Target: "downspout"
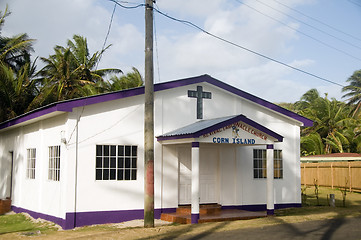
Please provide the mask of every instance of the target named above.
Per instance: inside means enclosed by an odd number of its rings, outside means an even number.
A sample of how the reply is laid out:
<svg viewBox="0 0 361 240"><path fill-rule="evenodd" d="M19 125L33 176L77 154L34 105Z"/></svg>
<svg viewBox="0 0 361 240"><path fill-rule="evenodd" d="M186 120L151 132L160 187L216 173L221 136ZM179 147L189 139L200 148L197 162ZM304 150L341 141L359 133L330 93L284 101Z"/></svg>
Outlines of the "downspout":
<svg viewBox="0 0 361 240"><path fill-rule="evenodd" d="M75 176L74 181L75 185L74 192L75 190L74 199L74 229L77 225L76 224L77 217L76 219L77 213L77 188L78 180L77 182L78 170L78 144L79 140L78 135L78 126L80 118L80 115L78 119L77 117L76 128L76 132L75 149Z"/></svg>
<svg viewBox="0 0 361 240"><path fill-rule="evenodd" d="M14 156L13 151L9 151L9 152L11 156L11 161L10 176L10 200L12 200L12 196L13 180L13 172Z"/></svg>

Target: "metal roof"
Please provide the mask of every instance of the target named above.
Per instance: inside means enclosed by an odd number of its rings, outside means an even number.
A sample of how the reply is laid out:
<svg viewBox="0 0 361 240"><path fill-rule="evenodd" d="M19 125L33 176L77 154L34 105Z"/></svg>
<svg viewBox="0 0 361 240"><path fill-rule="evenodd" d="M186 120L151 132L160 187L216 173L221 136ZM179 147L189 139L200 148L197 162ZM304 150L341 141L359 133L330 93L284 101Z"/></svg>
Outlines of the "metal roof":
<svg viewBox="0 0 361 240"><path fill-rule="evenodd" d="M247 124L268 135L274 138L281 143L283 141L283 137L275 132L263 126L241 114L241 115L226 116L224 117L199 121L194 123L172 131L161 135L156 137L158 141L170 140L188 138L197 138L203 135L230 125L240 121Z"/></svg>
<svg viewBox="0 0 361 240"><path fill-rule="evenodd" d="M175 130L164 134L163 133L162 137L171 136L177 136L184 135L193 134L202 130L208 128L212 126L223 122L230 119L234 118L236 116L227 116L229 117L224 117L206 120L202 120L194 123Z"/></svg>

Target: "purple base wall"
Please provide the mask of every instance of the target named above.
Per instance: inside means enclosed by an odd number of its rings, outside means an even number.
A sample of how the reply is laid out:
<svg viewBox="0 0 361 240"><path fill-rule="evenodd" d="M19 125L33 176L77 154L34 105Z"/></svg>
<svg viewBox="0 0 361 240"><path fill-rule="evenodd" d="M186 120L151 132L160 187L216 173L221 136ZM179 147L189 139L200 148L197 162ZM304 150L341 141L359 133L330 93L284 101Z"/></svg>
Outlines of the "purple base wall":
<svg viewBox="0 0 361 240"><path fill-rule="evenodd" d="M250 211L267 211L267 208L266 204L259 204L255 205L242 205L226 206L222 206L222 209L236 209ZM302 204L300 203L288 203L284 204L275 204L275 209L289 208L298 207L302 207Z"/></svg>
<svg viewBox="0 0 361 240"><path fill-rule="evenodd" d="M72 229L78 227L89 225L97 224L114 223L118 223L138 219L144 219L144 209L129 210L109 211L86 212L70 213L66 213L65 219L60 218L49 215L36 212L18 207L12 205L12 210L17 213L26 212L34 218L41 218L46 220L51 221L59 225L64 229ZM169 208L165 209L154 209L154 218L159 220L162 213L166 213L175 212L177 208Z"/></svg>
<svg viewBox="0 0 361 240"><path fill-rule="evenodd" d="M12 205L12 210L17 213L22 212L26 212L34 218L41 218L46 220L51 221L59 225L64 229L72 229L78 227L95 224L116 223L138 219L144 219L144 209L129 210L109 211L86 212L70 213L66 213L65 219L60 218L49 215L36 212L18 207ZM223 206L222 205L222 209L237 209L251 211L267 211L265 203L259 205ZM168 213L175 212L177 208L168 208L164 209L154 209L154 218L159 220L162 213ZM275 209L287 208L294 207L301 207L301 204L297 203L291 203L287 204L275 204ZM196 217L198 223L198 218L192 214L192 222L196 223Z"/></svg>
<svg viewBox="0 0 361 240"><path fill-rule="evenodd" d="M59 225L64 228L66 220L65 220L61 218L55 217L53 216L40 213L29 210L14 206L12 206L12 211L14 211L16 213L24 212L29 214L31 216L36 219L39 218L53 222Z"/></svg>
<svg viewBox="0 0 361 240"><path fill-rule="evenodd" d="M191 224L198 224L199 216L201 214L193 214L192 212L191 217Z"/></svg>

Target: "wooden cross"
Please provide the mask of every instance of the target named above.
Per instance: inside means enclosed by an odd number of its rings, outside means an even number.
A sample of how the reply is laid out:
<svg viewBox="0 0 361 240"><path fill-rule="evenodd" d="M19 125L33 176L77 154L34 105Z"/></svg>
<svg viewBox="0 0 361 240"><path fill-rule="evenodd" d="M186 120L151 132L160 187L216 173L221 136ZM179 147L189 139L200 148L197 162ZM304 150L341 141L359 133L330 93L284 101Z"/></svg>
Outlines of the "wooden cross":
<svg viewBox="0 0 361 240"><path fill-rule="evenodd" d="M203 119L203 98L206 99L211 99L211 92L203 92L203 90L202 86L197 86L197 90L196 91L190 90L188 90L188 97L195 98L197 98L197 119Z"/></svg>

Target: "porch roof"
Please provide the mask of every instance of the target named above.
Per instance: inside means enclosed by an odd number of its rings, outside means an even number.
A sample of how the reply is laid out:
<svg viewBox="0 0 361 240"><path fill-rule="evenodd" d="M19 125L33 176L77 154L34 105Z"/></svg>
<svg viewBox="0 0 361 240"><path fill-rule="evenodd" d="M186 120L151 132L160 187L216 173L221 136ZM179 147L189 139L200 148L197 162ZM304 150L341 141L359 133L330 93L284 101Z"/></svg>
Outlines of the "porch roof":
<svg viewBox="0 0 361 240"><path fill-rule="evenodd" d="M188 138L198 138L205 134L209 134L213 132L224 128L230 125L238 122L242 122L276 139L277 142L282 142L284 137L271 130L252 120L241 114L242 115L236 115L217 118L213 119L203 120L198 121L194 123L172 131L161 135L156 137L158 141L172 140Z"/></svg>

